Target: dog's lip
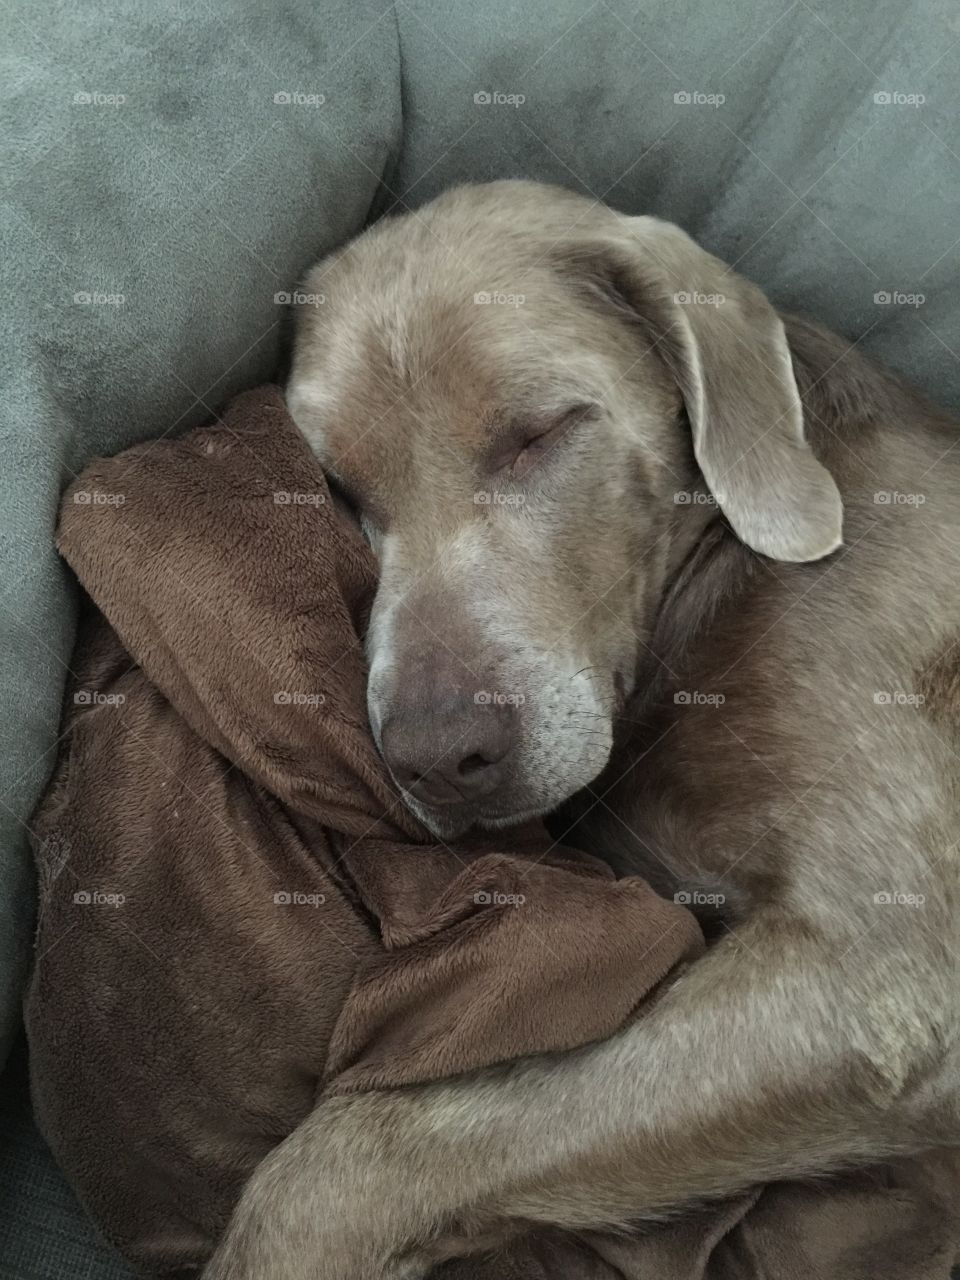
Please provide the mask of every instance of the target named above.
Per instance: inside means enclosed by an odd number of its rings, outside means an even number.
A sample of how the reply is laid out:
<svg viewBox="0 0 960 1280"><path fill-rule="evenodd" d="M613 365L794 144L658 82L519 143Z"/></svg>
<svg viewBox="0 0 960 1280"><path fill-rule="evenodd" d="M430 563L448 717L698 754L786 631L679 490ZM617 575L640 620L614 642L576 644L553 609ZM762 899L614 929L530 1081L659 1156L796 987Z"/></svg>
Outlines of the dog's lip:
<svg viewBox="0 0 960 1280"><path fill-rule="evenodd" d="M516 826L535 818L543 816L556 806L537 805L533 807L519 810L511 810L505 813L489 813L483 812L478 815L477 821L479 825L497 829Z"/></svg>
<svg viewBox="0 0 960 1280"><path fill-rule="evenodd" d="M457 795L447 799L442 799L428 802L419 798L400 783L391 770L389 776L404 802L407 806L415 811L433 812L446 814L460 810L465 810L475 807L475 803Z"/></svg>
<svg viewBox="0 0 960 1280"><path fill-rule="evenodd" d="M431 827L430 818L435 818L439 825L446 828L453 827L453 835L443 835L451 840L478 827L483 828L517 827L531 818L537 818L550 811L551 806L542 804L520 808L498 809L495 803L496 795L485 797L489 804L474 800L445 800L438 803L429 804L399 787L404 805L427 827Z"/></svg>
<svg viewBox="0 0 960 1280"><path fill-rule="evenodd" d="M497 830L518 826L525 822L549 812L550 806L539 805L531 807L496 810L471 802L466 802L428 805L404 794L404 801L417 818L433 831L430 817L435 817L442 830L434 833L445 839L455 839L478 829Z"/></svg>
<svg viewBox="0 0 960 1280"><path fill-rule="evenodd" d="M468 809L475 806L472 802L459 796L427 802L415 797L406 789L401 787L400 789L405 798L409 798L422 808L429 811L446 812L459 809Z"/></svg>

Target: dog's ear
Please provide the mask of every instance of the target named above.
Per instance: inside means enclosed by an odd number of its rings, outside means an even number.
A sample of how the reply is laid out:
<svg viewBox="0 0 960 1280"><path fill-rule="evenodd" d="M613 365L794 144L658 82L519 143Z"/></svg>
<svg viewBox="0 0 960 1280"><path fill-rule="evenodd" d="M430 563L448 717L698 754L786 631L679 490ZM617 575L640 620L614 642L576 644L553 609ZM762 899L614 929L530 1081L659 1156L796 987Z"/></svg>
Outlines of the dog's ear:
<svg viewBox="0 0 960 1280"><path fill-rule="evenodd" d="M841 545L842 505L836 483L812 452L804 436L802 410L783 324L762 291L706 252L678 227L654 218L615 215L602 238L591 236L564 248L564 263L604 306L612 306L633 323L641 322L676 379L685 402L696 460L711 492L740 539L755 550L777 560L799 562L820 559Z"/></svg>

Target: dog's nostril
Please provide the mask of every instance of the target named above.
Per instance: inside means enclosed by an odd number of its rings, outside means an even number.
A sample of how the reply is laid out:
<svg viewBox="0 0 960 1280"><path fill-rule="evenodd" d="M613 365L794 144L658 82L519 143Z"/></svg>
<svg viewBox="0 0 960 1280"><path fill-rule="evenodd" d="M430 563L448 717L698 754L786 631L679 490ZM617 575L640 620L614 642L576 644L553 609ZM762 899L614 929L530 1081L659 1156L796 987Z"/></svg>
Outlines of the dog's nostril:
<svg viewBox="0 0 960 1280"><path fill-rule="evenodd" d="M516 740L516 718L501 708L478 704L465 696L451 707L442 705L435 716L425 715L421 707L387 717L381 728L381 752L396 781L417 799L429 805L451 805L478 800L491 794L506 781L507 768L505 762Z"/></svg>
<svg viewBox="0 0 960 1280"><path fill-rule="evenodd" d="M478 752L469 755L459 762L458 769L458 773L464 777L469 777L479 772L489 766L493 762Z"/></svg>

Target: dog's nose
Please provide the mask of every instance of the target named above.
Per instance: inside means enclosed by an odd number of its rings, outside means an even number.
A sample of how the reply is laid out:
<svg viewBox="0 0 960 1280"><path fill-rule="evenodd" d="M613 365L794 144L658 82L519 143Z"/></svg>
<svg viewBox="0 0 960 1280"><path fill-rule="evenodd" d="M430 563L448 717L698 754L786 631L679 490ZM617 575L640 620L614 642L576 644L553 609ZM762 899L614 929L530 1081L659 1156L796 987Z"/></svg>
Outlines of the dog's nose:
<svg viewBox="0 0 960 1280"><path fill-rule="evenodd" d="M509 705L494 705L459 699L438 714L420 708L400 711L388 717L381 727L381 747L385 761L399 785L422 803L432 806L442 806L478 800L493 793L506 779L509 757L517 735L516 707Z"/></svg>

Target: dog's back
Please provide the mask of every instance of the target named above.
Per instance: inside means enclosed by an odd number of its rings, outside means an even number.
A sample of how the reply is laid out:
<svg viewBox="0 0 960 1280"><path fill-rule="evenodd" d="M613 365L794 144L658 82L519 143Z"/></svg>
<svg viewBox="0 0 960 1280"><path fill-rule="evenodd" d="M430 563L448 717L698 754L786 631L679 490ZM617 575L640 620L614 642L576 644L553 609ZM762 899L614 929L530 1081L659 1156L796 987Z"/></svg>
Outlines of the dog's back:
<svg viewBox="0 0 960 1280"><path fill-rule="evenodd" d="M789 566L760 558L727 533L714 529L683 568L660 616L645 680L620 729L621 749L581 804L577 842L606 856L623 872L640 871L663 891L677 893L708 921L719 917L732 930L760 906L782 914L785 949L801 935L853 939L839 951L866 1003L888 1005L891 1026L907 1024L901 1047L913 1042L932 1069L924 1097L952 1095L952 1055L927 1052L953 1040L960 945L958 732L960 712L960 427L903 382L861 357L846 341L805 321L790 319L787 327L809 440L838 483L844 502L844 546L823 562ZM901 981L890 986L889 957L897 957Z"/></svg>

